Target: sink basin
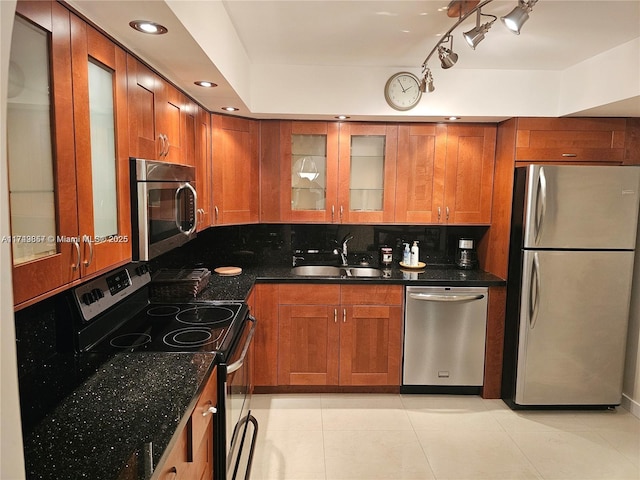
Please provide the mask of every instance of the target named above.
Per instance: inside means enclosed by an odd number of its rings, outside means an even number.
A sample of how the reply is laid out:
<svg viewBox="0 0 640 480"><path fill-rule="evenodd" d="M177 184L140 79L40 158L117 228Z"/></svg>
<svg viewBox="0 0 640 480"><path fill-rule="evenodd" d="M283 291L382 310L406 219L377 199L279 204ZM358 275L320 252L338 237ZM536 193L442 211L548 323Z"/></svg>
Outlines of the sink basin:
<svg viewBox="0 0 640 480"><path fill-rule="evenodd" d="M344 270L348 270L347 276L351 275L353 277L381 277L384 273L380 270L375 268L367 267L349 267Z"/></svg>
<svg viewBox="0 0 640 480"><path fill-rule="evenodd" d="M306 276L336 277L340 277L342 272L340 267L334 266L299 266L292 268L291 272L293 275Z"/></svg>
<svg viewBox="0 0 640 480"><path fill-rule="evenodd" d="M298 276L338 277L382 277L382 271L376 268L364 267L348 267L326 266L299 266L292 268L291 273Z"/></svg>

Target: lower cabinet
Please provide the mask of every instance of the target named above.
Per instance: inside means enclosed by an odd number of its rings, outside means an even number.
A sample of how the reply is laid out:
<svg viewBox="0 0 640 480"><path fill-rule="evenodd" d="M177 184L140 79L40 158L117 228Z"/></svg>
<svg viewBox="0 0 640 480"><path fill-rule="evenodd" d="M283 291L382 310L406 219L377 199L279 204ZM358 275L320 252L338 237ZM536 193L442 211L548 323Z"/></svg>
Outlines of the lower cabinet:
<svg viewBox="0 0 640 480"><path fill-rule="evenodd" d="M172 448L164 454L151 479L156 480L196 480L213 478L213 425L215 409L217 402L217 366L212 372L186 425L174 434L175 441Z"/></svg>
<svg viewBox="0 0 640 480"><path fill-rule="evenodd" d="M400 384L402 312L403 291L401 286L371 285L316 285L284 284L279 286L278 296L277 377L278 385L341 386L396 386Z"/></svg>

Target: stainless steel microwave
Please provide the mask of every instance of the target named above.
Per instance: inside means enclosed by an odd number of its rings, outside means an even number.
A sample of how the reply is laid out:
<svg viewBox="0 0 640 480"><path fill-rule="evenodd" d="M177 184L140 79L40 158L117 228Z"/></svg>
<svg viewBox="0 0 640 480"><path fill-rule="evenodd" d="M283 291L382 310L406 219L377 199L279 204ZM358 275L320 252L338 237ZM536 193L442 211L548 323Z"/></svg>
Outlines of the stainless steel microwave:
<svg viewBox="0 0 640 480"><path fill-rule="evenodd" d="M195 167L142 159L130 158L132 229L132 255L134 260L148 260L184 244L196 236L197 218L197 196L195 186Z"/></svg>

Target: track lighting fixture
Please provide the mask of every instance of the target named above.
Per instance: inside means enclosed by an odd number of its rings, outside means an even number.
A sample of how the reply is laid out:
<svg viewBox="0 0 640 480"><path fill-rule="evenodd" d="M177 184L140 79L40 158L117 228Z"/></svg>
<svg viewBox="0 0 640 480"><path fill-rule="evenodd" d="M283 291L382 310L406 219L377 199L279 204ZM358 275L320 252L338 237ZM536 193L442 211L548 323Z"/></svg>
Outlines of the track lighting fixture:
<svg viewBox="0 0 640 480"><path fill-rule="evenodd" d="M470 47L475 50L476 46L484 39L485 35L497 19L495 15L481 13L481 9L494 0L485 0L479 3L475 1L463 0L452 0L448 6L449 16L458 16L458 21L443 35L427 56L422 65L423 77L419 88L421 92L431 92L435 90L431 71L427 63L437 50L442 69L448 69L455 65L459 56L453 51L453 39L452 32L462 23L473 14L476 13L476 26L462 35ZM519 34L522 26L528 18L531 11L538 0L518 0L518 5L507 15L501 17L502 23L514 33ZM491 17L491 21L481 25L481 16ZM445 46L448 41L450 46Z"/></svg>
<svg viewBox="0 0 640 480"><path fill-rule="evenodd" d="M529 18L529 14L538 0L529 0L527 1L519 0L517 6L508 14L502 17L501 20L507 29L518 35L520 34L520 30L523 25Z"/></svg>
<svg viewBox="0 0 640 480"><path fill-rule="evenodd" d="M472 29L468 31L463 33L463 36L471 48L475 50L476 46L484 39L486 33L488 32L492 25L497 19L497 17L493 15L486 15L482 14L480 9L477 9L476 26ZM492 20L482 25L481 24L481 16L485 16L492 17Z"/></svg>

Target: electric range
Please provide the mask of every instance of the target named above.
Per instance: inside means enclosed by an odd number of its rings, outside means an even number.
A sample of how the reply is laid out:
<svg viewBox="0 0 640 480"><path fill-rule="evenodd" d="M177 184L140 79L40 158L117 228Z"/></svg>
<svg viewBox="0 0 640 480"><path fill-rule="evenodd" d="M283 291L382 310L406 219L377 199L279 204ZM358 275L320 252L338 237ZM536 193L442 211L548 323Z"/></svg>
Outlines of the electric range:
<svg viewBox="0 0 640 480"><path fill-rule="evenodd" d="M171 353L198 352L209 352L216 354L218 392L216 420L213 425L214 463L214 478L222 480L249 479L258 425L250 410L251 391L251 345L257 323L244 303L239 301L219 302L188 301L184 302L151 302L149 293L150 273L146 263L133 263L91 280L71 290L67 302L73 321L67 323L72 330L71 335L58 335L62 338L72 338L74 348L78 355L116 355L120 352L167 352Z"/></svg>

